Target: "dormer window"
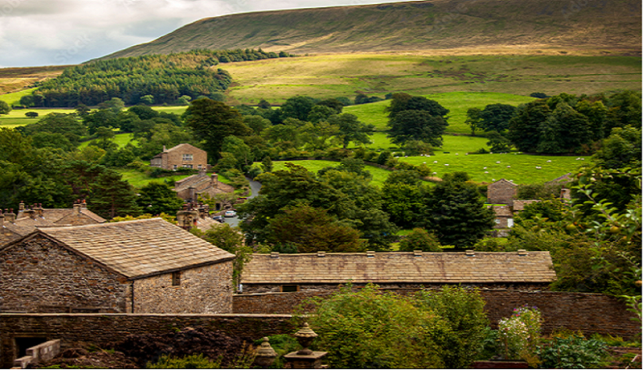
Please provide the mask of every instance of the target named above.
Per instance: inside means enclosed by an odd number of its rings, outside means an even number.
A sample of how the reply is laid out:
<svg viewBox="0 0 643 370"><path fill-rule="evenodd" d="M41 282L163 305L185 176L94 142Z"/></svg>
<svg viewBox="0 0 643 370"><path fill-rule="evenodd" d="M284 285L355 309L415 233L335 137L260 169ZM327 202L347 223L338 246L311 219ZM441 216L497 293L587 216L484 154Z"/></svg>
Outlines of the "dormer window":
<svg viewBox="0 0 643 370"><path fill-rule="evenodd" d="M192 161L193 159L193 155L191 154L183 154L183 161Z"/></svg>

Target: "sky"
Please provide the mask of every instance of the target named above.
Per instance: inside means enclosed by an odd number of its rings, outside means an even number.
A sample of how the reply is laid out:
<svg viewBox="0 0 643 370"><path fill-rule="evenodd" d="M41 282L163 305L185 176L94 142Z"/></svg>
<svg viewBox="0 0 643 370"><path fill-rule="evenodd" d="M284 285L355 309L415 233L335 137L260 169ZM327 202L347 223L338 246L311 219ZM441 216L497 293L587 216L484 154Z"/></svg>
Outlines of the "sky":
<svg viewBox="0 0 643 370"><path fill-rule="evenodd" d="M134 45L151 41L187 24L203 18L246 12L346 5L362 5L406 1L399 0L224 0L0 0L0 68L13 67L77 64L121 50Z"/></svg>

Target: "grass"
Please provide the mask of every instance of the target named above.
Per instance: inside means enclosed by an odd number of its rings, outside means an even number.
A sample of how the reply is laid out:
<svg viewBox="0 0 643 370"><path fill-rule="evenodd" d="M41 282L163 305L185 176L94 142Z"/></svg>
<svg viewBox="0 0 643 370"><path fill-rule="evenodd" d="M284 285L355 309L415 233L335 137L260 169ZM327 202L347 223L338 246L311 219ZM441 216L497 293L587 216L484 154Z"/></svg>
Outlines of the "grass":
<svg viewBox="0 0 643 370"><path fill-rule="evenodd" d="M292 58L230 63L221 67L231 73L234 82L228 91L230 103L256 104L262 98L277 104L283 103L287 98L297 95L325 98L343 96L353 98L359 92L382 97L389 92L403 92L425 96L452 92L471 93L500 93L528 97L529 93L538 92L554 95L564 92L575 94L591 94L626 89L641 90L641 58L624 56L510 55L444 55L436 56L385 54L334 54ZM461 95L465 103L472 97ZM459 103L455 99L452 104L456 109Z"/></svg>
<svg viewBox="0 0 643 370"><path fill-rule="evenodd" d="M315 173L321 169L328 167L334 167L339 165L339 162L320 160L299 160L295 161L273 161L273 171L280 170L287 170L285 163L292 163L304 167L308 170ZM381 187L391 171L389 171L376 167L370 166L366 166L366 169L371 173L372 177L371 184Z"/></svg>
<svg viewBox="0 0 643 370"><path fill-rule="evenodd" d="M113 139L113 141L117 144L119 148L125 147L128 143L132 142L132 144L136 145L136 140L133 139L133 133L123 133L121 134L116 134ZM79 149L82 149L87 146L92 142L99 139L95 139L83 142L79 145Z"/></svg>
<svg viewBox="0 0 643 370"><path fill-rule="evenodd" d="M4 94L0 95L0 101L4 101L10 105L10 106L15 103L18 103L23 96L30 95L34 90L35 92L36 88L28 88L30 89L21 90L21 91Z"/></svg>
<svg viewBox="0 0 643 370"><path fill-rule="evenodd" d="M119 168L115 170L120 173L123 177L122 179L129 182L135 188L139 189L151 182L163 182L178 181L191 175L172 176L159 178L154 178L150 177L145 174L135 170L131 169L125 169Z"/></svg>
<svg viewBox="0 0 643 370"><path fill-rule="evenodd" d="M27 109L14 109L5 115L0 115L0 127L9 127L11 128L36 123L46 115L52 113L73 113L76 111L72 108L29 108ZM36 112L40 115L36 118L28 118L24 114L31 111ZM4 95L0 95L0 98L7 95L13 95L11 94L6 94Z"/></svg>

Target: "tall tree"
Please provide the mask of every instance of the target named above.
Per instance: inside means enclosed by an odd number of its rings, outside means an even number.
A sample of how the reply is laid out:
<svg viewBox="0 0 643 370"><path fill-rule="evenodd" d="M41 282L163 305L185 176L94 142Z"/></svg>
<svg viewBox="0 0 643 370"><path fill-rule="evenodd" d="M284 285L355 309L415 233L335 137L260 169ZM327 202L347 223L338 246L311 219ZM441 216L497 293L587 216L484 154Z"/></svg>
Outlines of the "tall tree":
<svg viewBox="0 0 643 370"><path fill-rule="evenodd" d="M186 125L194 131L197 137L205 141L204 148L208 153L209 158L216 159L220 158L220 153L223 141L228 136L242 136L249 135L253 132L243 122L243 117L237 110L230 107L223 103L205 98L201 98L192 102L183 115Z"/></svg>
<svg viewBox="0 0 643 370"><path fill-rule="evenodd" d="M448 125L442 116L432 116L428 111L414 110L406 110L396 114L393 119L392 117L388 124L390 128L388 136L394 144L403 144L409 141L417 140L426 142L434 146L440 147L442 144L442 136L445 130Z"/></svg>
<svg viewBox="0 0 643 370"><path fill-rule="evenodd" d="M351 141L355 143L368 144L371 142L371 137L375 129L374 125L370 124L366 124L359 121L358 120L357 116L346 113L345 114L335 115L329 118L328 122L339 127L339 136L341 137L343 148L346 148Z"/></svg>
<svg viewBox="0 0 643 370"><path fill-rule="evenodd" d="M9 104L4 101L0 101L0 114L8 114L11 110L11 106L10 108Z"/></svg>
<svg viewBox="0 0 643 370"><path fill-rule="evenodd" d="M471 135L475 137L475 133L476 129L481 127L480 125L481 119L480 114L482 110L481 109L476 107L473 107L468 109L466 115L467 115L467 119L465 120L465 124L469 125L471 129Z"/></svg>
<svg viewBox="0 0 643 370"><path fill-rule="evenodd" d="M171 215L175 215L177 211L181 208L184 202L167 184L158 182L150 182L142 188L139 193L139 197L135 200L144 213L149 213L153 215L157 215L164 213Z"/></svg>
<svg viewBox="0 0 643 370"><path fill-rule="evenodd" d="M122 175L112 170L106 170L97 177L95 182L92 187L92 192L89 201L89 208L103 217L110 219L118 216L122 217L127 215L136 216L142 212L136 201L136 195L131 185L126 181L122 180Z"/></svg>
<svg viewBox="0 0 643 370"><path fill-rule="evenodd" d="M515 116L510 120L509 125L508 138L520 151L527 152L536 152L540 141L540 133L539 129L541 124L543 124L551 113L551 110L545 100L537 100L520 106Z"/></svg>
<svg viewBox="0 0 643 370"><path fill-rule="evenodd" d="M590 142L591 138L590 126L587 117L581 114L576 111L566 103L561 102L547 119L539 128L541 139L538 146L538 151L542 153L556 154L573 152L580 149L581 145Z"/></svg>
<svg viewBox="0 0 643 370"><path fill-rule="evenodd" d="M509 128L509 122L516 112L516 107L505 104L498 103L488 105L479 113L480 121L477 126L488 132L493 131L501 132Z"/></svg>

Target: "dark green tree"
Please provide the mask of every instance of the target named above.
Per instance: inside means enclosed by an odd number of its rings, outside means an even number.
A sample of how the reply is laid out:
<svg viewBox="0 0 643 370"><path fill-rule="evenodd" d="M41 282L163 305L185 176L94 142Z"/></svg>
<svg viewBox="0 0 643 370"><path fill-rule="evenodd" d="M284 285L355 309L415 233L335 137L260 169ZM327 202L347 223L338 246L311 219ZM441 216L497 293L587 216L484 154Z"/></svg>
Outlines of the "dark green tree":
<svg viewBox="0 0 643 370"><path fill-rule="evenodd" d="M437 235L442 245L453 245L457 247L466 247L474 245L478 240L483 238L493 228L495 216L494 211L485 206L483 201L480 197L475 185L470 184L462 180L467 178L466 173L462 176L456 173L451 176L444 176L443 181L428 191L424 198L425 204L422 217L425 228Z"/></svg>
<svg viewBox="0 0 643 370"><path fill-rule="evenodd" d="M288 99L286 101L280 108L282 117L282 120L288 117L298 119L302 121L306 121L310 112L315 104L315 100L309 97L300 96L296 96Z"/></svg>
<svg viewBox="0 0 643 370"><path fill-rule="evenodd" d="M270 157L268 156L267 156L263 158L262 161L261 165L263 169L263 172L272 172L273 168L273 163Z"/></svg>
<svg viewBox="0 0 643 370"><path fill-rule="evenodd" d="M508 138L516 147L520 151L533 153L537 151L540 140L540 127L548 118L552 111L544 100L538 100L519 106L515 116L510 120L509 125Z"/></svg>
<svg viewBox="0 0 643 370"><path fill-rule="evenodd" d="M137 197L131 185L126 181L122 180L122 175L112 170L106 170L97 177L95 182L92 186L92 191L88 203L91 210L103 217L109 219L116 217L133 216L137 216L142 212L136 201Z"/></svg>
<svg viewBox="0 0 643 370"><path fill-rule="evenodd" d="M8 114L11 110L11 108L8 103L5 102L0 100L0 114Z"/></svg>
<svg viewBox="0 0 643 370"><path fill-rule="evenodd" d="M466 114L467 116L466 121L465 119L465 124L469 125L471 129L471 135L475 137L475 133L476 129L481 128L480 124L482 120L479 114L483 111L479 108L474 107L468 109Z"/></svg>
<svg viewBox="0 0 643 370"><path fill-rule="evenodd" d="M434 146L440 147L442 144L442 136L445 130L448 125L442 116L433 116L428 111L416 110L406 110L396 114L388 123L390 129L388 135L393 143L402 145L408 141L417 140L426 142Z"/></svg>
<svg viewBox="0 0 643 370"><path fill-rule="evenodd" d="M499 103L495 104L489 104L479 113L480 121L477 126L481 128L486 132L493 131L501 132L508 129L510 121L516 111L516 107L506 104Z"/></svg>
<svg viewBox="0 0 643 370"><path fill-rule="evenodd" d="M343 148L346 148L351 141L355 143L368 144L371 142L371 137L375 129L374 125L362 123L358 120L357 116L346 113L343 114L331 116L328 121L331 124L339 127L339 135L342 141Z"/></svg>
<svg viewBox="0 0 643 370"><path fill-rule="evenodd" d="M588 118L577 112L566 103L563 102L558 104L550 116L540 125L539 130L541 139L537 148L538 152L543 153L557 154L574 152L580 149L581 145L591 142L591 134Z"/></svg>
<svg viewBox="0 0 643 370"><path fill-rule="evenodd" d="M260 108L265 109L269 109L271 108L271 104L267 101L265 99L261 99L258 104L257 106Z"/></svg>
<svg viewBox="0 0 643 370"><path fill-rule="evenodd" d="M244 136L249 135L253 132L243 122L243 118L238 111L222 103L207 98L194 100L183 115L186 126L192 129L197 137L205 141L204 148L208 153L209 158L216 159L220 158L220 153L224 138L232 135L237 136Z"/></svg>
<svg viewBox="0 0 643 370"><path fill-rule="evenodd" d="M331 116L336 115L336 111L332 108L324 105L316 105L311 108L306 120L313 123L317 123L323 121L327 121Z"/></svg>
<svg viewBox="0 0 643 370"><path fill-rule="evenodd" d="M488 146L490 146L490 152L509 152L512 146L510 141L497 131L492 131L487 134L487 138L490 140L487 143Z"/></svg>
<svg viewBox="0 0 643 370"><path fill-rule="evenodd" d="M407 234L400 243L400 251L406 251L411 252L417 250L428 252L441 252L442 250L440 247L439 241L435 235L430 233L423 229L419 228L414 228L411 233Z"/></svg>
<svg viewBox="0 0 643 370"><path fill-rule="evenodd" d="M31 118L37 118L39 116L38 112L29 111L31 112L26 112L25 115L26 117Z"/></svg>
<svg viewBox="0 0 643 370"><path fill-rule="evenodd" d="M183 201L171 187L164 183L156 182L150 182L139 190L139 196L136 200L136 202L143 212L154 215L158 215L164 213L171 215L175 215L181 208L184 202Z"/></svg>
<svg viewBox="0 0 643 370"><path fill-rule="evenodd" d="M150 107L142 105L137 105L129 108L128 111L133 113L137 115L141 120L147 120L152 119L159 116L159 113Z"/></svg>
<svg viewBox="0 0 643 370"><path fill-rule="evenodd" d="M337 99L333 98L329 99L328 99L320 101L317 105L321 105L329 107L333 109L334 109L336 114L341 114L343 109L344 105L342 102Z"/></svg>

